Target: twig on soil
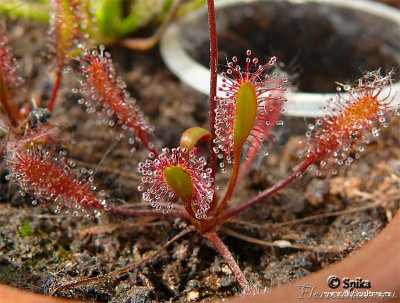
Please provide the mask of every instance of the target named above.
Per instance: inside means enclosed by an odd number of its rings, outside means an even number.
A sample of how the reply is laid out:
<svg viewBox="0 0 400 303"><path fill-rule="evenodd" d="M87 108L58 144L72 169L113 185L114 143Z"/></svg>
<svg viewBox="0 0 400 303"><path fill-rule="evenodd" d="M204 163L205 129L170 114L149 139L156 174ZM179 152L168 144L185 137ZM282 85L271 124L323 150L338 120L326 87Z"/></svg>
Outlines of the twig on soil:
<svg viewBox="0 0 400 303"><path fill-rule="evenodd" d="M119 269L106 274L95 277L85 279L62 285L58 287L53 291L51 295L57 297L59 292L66 289L73 287L84 285L93 282L97 282L104 279L113 277L126 272L148 262L159 254L170 245L182 237L190 232L195 231L195 226L189 226L172 238L159 248L153 252L149 254L146 258L140 260L134 263Z"/></svg>
<svg viewBox="0 0 400 303"><path fill-rule="evenodd" d="M391 200L394 201L400 199L400 191L396 189L393 191L389 191L383 194L378 190L370 194L371 193L362 192L355 189L353 193L358 196L365 200L371 200L376 202L365 205L345 210L315 215L303 218L277 223L256 224L240 220L234 219L230 219L227 222L260 228L261 229L266 229L281 227L311 221L323 218L333 217L353 213L363 211L369 209L375 208L384 204ZM390 216L388 216L388 220L390 223Z"/></svg>
<svg viewBox="0 0 400 303"><path fill-rule="evenodd" d="M283 222L279 223L267 223L262 225L260 224L255 224L247 222L241 220L231 219L228 222L260 228L274 228L291 225L315 220L323 218L338 216L348 214L365 210L377 207L385 201L381 200L367 205L341 211L334 212L316 215L298 219Z"/></svg>
<svg viewBox="0 0 400 303"><path fill-rule="evenodd" d="M117 229L121 228L128 229L132 227L144 227L153 226L168 225L168 221L155 221L157 222L152 222L142 223L144 222L136 223L128 223L114 224L110 224L98 226L96 226L82 230L79 234L83 236L88 235L93 235L106 233L110 233Z"/></svg>
<svg viewBox="0 0 400 303"><path fill-rule="evenodd" d="M325 253L336 254L341 252L345 250L345 247L335 247L335 248L328 246L317 246L317 247L305 245L297 244L292 244L286 240L280 240L272 242L262 240L247 236L243 235L225 227L221 227L221 231L230 236L252 243L264 246L282 248L291 248L312 251L316 253Z"/></svg>
<svg viewBox="0 0 400 303"><path fill-rule="evenodd" d="M328 213L320 214L303 218L292 220L287 221L279 223L267 223L262 225L260 224L255 224L240 220L231 219L229 222L237 224L245 225L260 228L273 228L291 225L315 220L323 218L332 217L352 213L374 208L380 205L384 201L377 201L377 202L370 204L350 209L346 210Z"/></svg>

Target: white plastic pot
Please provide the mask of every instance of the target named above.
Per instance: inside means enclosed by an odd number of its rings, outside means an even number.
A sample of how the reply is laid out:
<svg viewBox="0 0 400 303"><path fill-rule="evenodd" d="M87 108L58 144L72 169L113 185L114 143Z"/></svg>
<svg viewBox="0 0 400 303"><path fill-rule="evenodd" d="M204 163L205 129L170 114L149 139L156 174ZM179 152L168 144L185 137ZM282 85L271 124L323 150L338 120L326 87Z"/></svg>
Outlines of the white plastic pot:
<svg viewBox="0 0 400 303"><path fill-rule="evenodd" d="M209 70L193 59L182 46L182 42L185 38L182 34L184 25L197 19L207 13L205 7L196 11L193 11L170 26L161 41L161 54L168 68L182 81L202 93L209 95L210 75ZM293 4L300 5L314 3L327 6L338 7L348 10L356 10L391 22L398 26L400 31L400 10L377 2L366 0L286 0ZM285 105L285 114L293 116L308 116L313 117L322 115L321 107L326 104L326 100L331 99L336 97L336 92L328 93L315 93L290 91L285 95L288 101ZM230 6L246 3L275 1L277 0L216 0L215 3L218 17L218 11ZM394 98L393 105L400 106L400 82L395 82L391 88L387 88L383 95L390 94L390 98ZM400 64L400 53L394 55L398 60L397 68ZM218 84L221 84L222 77L218 77ZM290 16L282 16L282 18L290 18ZM349 75L350 80L355 75ZM372 23L368 26L375 26ZM314 64L319 64L317 60ZM383 69L382 74L386 73ZM243 49L243 53L247 50Z"/></svg>

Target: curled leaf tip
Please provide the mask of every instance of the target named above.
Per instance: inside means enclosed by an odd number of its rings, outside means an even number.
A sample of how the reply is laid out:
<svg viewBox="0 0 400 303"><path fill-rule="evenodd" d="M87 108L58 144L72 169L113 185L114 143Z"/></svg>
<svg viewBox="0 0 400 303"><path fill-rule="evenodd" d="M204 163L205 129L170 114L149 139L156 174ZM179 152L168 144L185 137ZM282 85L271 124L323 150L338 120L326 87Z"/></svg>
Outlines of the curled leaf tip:
<svg viewBox="0 0 400 303"><path fill-rule="evenodd" d="M211 139L211 133L207 130L203 128L199 127L193 127L188 129L182 134L180 142L180 147L184 150L185 150L184 154L188 155L189 152L201 142L209 142Z"/></svg>

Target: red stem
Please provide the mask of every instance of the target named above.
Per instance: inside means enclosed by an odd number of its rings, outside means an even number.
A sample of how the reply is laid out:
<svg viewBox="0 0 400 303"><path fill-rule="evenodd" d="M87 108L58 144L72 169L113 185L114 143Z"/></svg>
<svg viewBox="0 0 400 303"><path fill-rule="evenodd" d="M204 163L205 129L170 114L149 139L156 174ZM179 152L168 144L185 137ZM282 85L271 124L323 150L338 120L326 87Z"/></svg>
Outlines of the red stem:
<svg viewBox="0 0 400 303"><path fill-rule="evenodd" d="M252 142L251 140L250 146L252 146L256 145L255 149L254 147L249 149L247 157L242 166L242 168L238 177L238 179L237 183L241 183L242 181L247 175L255 158L258 154L262 146L258 144L258 138L252 138ZM268 136L263 136L263 140L264 139Z"/></svg>
<svg viewBox="0 0 400 303"><path fill-rule="evenodd" d="M227 246L223 242L214 230L211 230L203 235L212 242L224 258L233 272L236 278L240 285L245 291L247 295L255 295L255 291L251 288L247 280L242 271L233 257Z"/></svg>
<svg viewBox="0 0 400 303"><path fill-rule="evenodd" d="M212 138L210 142L210 167L212 170L211 175L214 180L211 186L214 187L217 162L217 157L214 151L216 144L212 141L215 137L215 122L216 116L215 112L216 106L217 79L218 73L218 50L217 37L216 24L215 13L214 0L207 0L208 10L208 17L210 40L210 68L211 74L210 87L209 110L209 127ZM211 211L215 207L217 202L217 197L214 193L214 199L210 206Z"/></svg>
<svg viewBox="0 0 400 303"><path fill-rule="evenodd" d="M49 112L52 112L54 108L54 104L60 87L62 76L64 63L61 59L57 68L57 76L55 84L53 90L51 98L49 102L48 107Z"/></svg>
<svg viewBox="0 0 400 303"><path fill-rule="evenodd" d="M237 182L239 185L247 175L253 162L259 151L262 147L262 145L258 143L261 138L265 140L268 138L270 133L276 124L273 122L266 124L264 123L267 121L277 121L281 115L281 111L280 109L283 104L283 98L278 98L283 96L283 92L279 90L280 91L272 91L272 97L274 98L270 105L273 109L266 118L263 122L264 125L262 134L260 131L259 136L261 137L253 137L250 146L256 146L256 148L250 148L248 152L247 158L243 164L240 171Z"/></svg>
<svg viewBox="0 0 400 303"><path fill-rule="evenodd" d="M182 197L181 198L182 202L186 211L186 218L195 218L196 216L194 211L193 208L196 208L196 205L192 204L192 200L190 199L186 199Z"/></svg>
<svg viewBox="0 0 400 303"><path fill-rule="evenodd" d="M264 191L260 194L252 199L242 204L227 210L220 216L220 221L225 221L231 217L235 216L244 211L248 208L263 200L267 198L296 179L302 175L307 168L318 160L318 158L312 155L309 157L305 158L295 169L289 176L277 183L272 187Z"/></svg>
<svg viewBox="0 0 400 303"><path fill-rule="evenodd" d="M240 148L236 148L234 152L234 163L233 170L229 185L226 193L216 212L216 214L220 214L226 207L227 203L231 196L235 188L236 183L238 178L240 166L240 161L242 146L241 144Z"/></svg>
<svg viewBox="0 0 400 303"><path fill-rule="evenodd" d="M156 149L154 143L153 144L148 133L144 131L141 130L137 132L137 135L143 144L149 151L153 153L156 158L159 154L159 153Z"/></svg>
<svg viewBox="0 0 400 303"><path fill-rule="evenodd" d="M14 107L12 112L9 102L10 98L10 94L6 85L4 81L3 73L1 69L0 70L0 101L4 111L10 121L11 125L15 127L17 124L16 119L19 117L15 115L18 114L18 111L15 111Z"/></svg>

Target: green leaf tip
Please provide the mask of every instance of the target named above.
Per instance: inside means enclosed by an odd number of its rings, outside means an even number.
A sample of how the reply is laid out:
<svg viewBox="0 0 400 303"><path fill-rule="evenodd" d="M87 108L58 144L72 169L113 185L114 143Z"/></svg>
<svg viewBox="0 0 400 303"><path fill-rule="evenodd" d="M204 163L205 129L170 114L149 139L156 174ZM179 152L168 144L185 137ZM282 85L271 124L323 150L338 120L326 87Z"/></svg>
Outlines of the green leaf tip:
<svg viewBox="0 0 400 303"><path fill-rule="evenodd" d="M236 95L236 112L234 126L234 149L241 150L242 147L254 126L257 116L257 107L258 107L256 91L254 85L250 82L244 82L240 87Z"/></svg>
<svg viewBox="0 0 400 303"><path fill-rule="evenodd" d="M193 127L188 129L182 134L180 142L180 147L185 150L185 154L187 154L202 141L204 142L208 142L212 139L211 133L207 130L203 128L199 127Z"/></svg>
<svg viewBox="0 0 400 303"><path fill-rule="evenodd" d="M188 172L184 168L180 166L170 166L165 169L163 173L164 178L167 183L176 194L183 200L190 201L193 196L193 184L192 179Z"/></svg>

